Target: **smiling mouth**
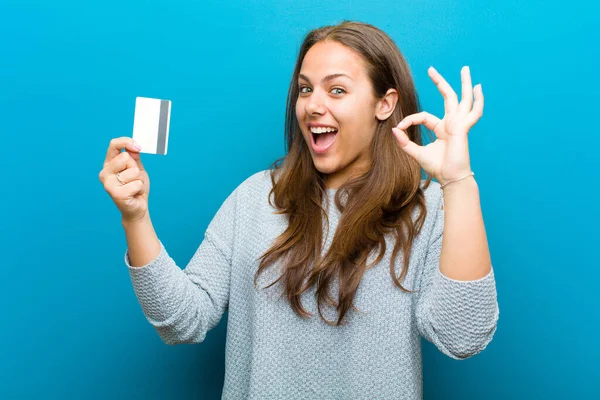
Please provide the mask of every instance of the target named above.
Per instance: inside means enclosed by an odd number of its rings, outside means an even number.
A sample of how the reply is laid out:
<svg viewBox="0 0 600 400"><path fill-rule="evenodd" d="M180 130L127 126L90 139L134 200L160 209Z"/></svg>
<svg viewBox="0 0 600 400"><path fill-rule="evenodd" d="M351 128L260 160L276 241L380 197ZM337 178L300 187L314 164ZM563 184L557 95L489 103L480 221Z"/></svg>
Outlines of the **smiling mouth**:
<svg viewBox="0 0 600 400"><path fill-rule="evenodd" d="M331 134L337 134L338 130L337 128L330 126L321 126L315 127L313 126L309 126L309 130L311 133L315 142L318 140L322 140L323 138L324 137L331 136Z"/></svg>
<svg viewBox="0 0 600 400"><path fill-rule="evenodd" d="M331 132L327 132L317 133L311 131L312 141L312 147L314 152L319 154L324 153L332 146L335 141L338 131L335 127Z"/></svg>
<svg viewBox="0 0 600 400"><path fill-rule="evenodd" d="M339 132L336 130L332 132L321 133L317 133L311 132L313 139L314 143L325 142L330 141Z"/></svg>

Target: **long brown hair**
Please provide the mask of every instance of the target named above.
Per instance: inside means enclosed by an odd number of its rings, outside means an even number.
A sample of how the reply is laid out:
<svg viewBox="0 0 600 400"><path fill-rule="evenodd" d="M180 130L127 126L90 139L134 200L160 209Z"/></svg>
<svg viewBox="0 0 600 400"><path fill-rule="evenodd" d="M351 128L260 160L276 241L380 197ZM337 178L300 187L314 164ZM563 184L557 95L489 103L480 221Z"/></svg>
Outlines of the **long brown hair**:
<svg viewBox="0 0 600 400"><path fill-rule="evenodd" d="M395 285L405 292L411 292L401 285L408 271L410 251L414 237L420 232L426 216L425 197L420 185L422 170L418 163L400 148L391 130L406 116L420 111L419 101L408 65L393 40L386 34L374 26L362 22L344 21L338 25L322 27L309 32L302 43L288 92L285 124L286 156L275 161L270 168L273 187L269 194L269 203L278 209L277 214L286 214L289 222L287 228L274 242L273 246L260 257L261 261L254 280L255 287L259 275L279 258L285 259L285 267L280 277L268 287L282 280L287 298L296 314L304 318L311 316L301 304L301 294L317 283L316 293L319 316L330 325L339 326L350 307L358 311L353 304L354 296L365 271L380 262L386 251L385 233L392 233L396 240L390 263L390 274ZM297 80L304 57L312 45L322 41L335 41L357 52L365 62L375 97L380 100L391 87L398 91L399 99L391 116L378 124L371 147L372 164L368 172L359 177L348 180L337 190L334 201L342 215L327 253L322 257L323 216L328 218L322 202L326 192L323 174L316 169L298 123L295 108L299 93ZM336 323L327 320L320 311L323 302L337 309L339 313ZM422 144L420 125L408 127L407 135L417 144ZM339 294L337 304L329 293L329 285L334 277L339 277ZM403 268L399 276L395 276L394 263L399 250L404 254ZM375 247L380 251L372 265L366 265L369 254ZM420 212L414 222L410 216L416 208ZM429 185L432 178L428 176L424 188ZM346 193L346 202L341 201L342 193ZM270 202L273 193L274 205Z"/></svg>

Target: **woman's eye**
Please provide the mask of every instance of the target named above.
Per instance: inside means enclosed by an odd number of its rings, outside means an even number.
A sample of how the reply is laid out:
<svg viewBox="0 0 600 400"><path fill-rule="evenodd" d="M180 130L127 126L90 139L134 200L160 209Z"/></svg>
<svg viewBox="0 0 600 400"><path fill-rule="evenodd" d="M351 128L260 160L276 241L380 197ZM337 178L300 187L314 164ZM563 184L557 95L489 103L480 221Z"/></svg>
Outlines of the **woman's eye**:
<svg viewBox="0 0 600 400"><path fill-rule="evenodd" d="M311 89L307 86L300 86L299 88L299 92L302 93L308 93ZM336 94L342 94L347 92L344 89L340 88L333 88L332 91L336 90L342 92L333 93ZM305 90L306 89L308 90Z"/></svg>

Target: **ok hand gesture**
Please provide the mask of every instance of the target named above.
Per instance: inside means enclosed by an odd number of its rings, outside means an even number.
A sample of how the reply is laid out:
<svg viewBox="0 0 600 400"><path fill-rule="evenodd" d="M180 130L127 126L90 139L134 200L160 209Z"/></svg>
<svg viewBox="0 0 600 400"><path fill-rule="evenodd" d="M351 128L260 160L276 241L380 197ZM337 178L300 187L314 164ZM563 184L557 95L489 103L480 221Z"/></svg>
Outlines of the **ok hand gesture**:
<svg viewBox="0 0 600 400"><path fill-rule="evenodd" d="M472 86L469 67L464 66L461 71L462 91L462 98L460 104L455 92L442 76L431 66L428 71L430 77L437 86L444 99L445 115L441 120L437 117L425 111L407 116L396 127L392 129L402 149L417 161L427 173L437 179L440 184L459 179L471 173L468 143L468 135L470 128L482 117L484 101L481 85ZM419 146L409 139L405 131L411 125L422 124L434 132L437 140L424 146Z"/></svg>

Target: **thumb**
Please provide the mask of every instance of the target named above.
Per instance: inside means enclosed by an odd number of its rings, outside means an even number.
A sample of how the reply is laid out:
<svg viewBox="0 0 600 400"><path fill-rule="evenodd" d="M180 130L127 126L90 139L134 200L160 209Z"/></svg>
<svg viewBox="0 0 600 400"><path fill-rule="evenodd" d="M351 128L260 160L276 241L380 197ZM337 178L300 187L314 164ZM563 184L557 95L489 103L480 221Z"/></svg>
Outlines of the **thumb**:
<svg viewBox="0 0 600 400"><path fill-rule="evenodd" d="M137 165L140 170L143 171L144 169L141 159L141 155L139 152L135 152L127 150L127 151L136 162Z"/></svg>
<svg viewBox="0 0 600 400"><path fill-rule="evenodd" d="M403 151L404 151L417 161L420 152L421 147L409 139L405 132L397 128L392 128L392 130L399 143L399 144Z"/></svg>

